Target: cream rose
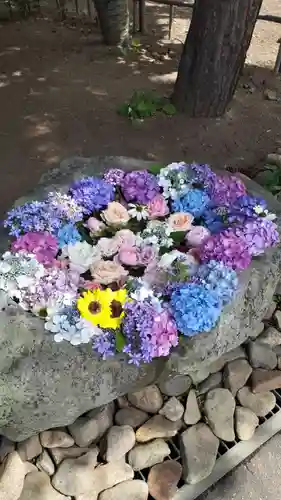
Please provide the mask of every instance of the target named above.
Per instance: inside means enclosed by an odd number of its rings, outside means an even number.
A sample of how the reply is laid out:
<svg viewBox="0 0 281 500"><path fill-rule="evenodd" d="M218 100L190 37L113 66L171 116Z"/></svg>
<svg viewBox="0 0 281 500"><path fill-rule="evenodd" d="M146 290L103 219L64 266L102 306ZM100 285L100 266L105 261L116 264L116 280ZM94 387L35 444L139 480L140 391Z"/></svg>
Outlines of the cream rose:
<svg viewBox="0 0 281 500"><path fill-rule="evenodd" d="M111 257L117 253L118 253L119 249L119 245L117 240L114 239L116 238L107 238L103 237L105 238L100 238L98 242L97 243L97 248L99 251L102 257Z"/></svg>
<svg viewBox="0 0 281 500"><path fill-rule="evenodd" d="M118 202L112 201L114 202L109 203L107 209L102 212L101 215L103 219L106 223L107 225L115 227L119 227L123 226L127 224L130 218L130 216L126 208Z"/></svg>
<svg viewBox="0 0 281 500"><path fill-rule="evenodd" d="M180 212L172 214L171 214L167 221L168 225L172 232L180 231L184 231L185 232L190 230L192 226L192 222L194 218L192 214L188 213Z"/></svg>
<svg viewBox="0 0 281 500"><path fill-rule="evenodd" d="M111 261L106 261L100 260L92 265L90 269L93 278L98 284L108 285L115 282L119 282L121 279L126 277L128 273L123 267L123 266L115 262Z"/></svg>

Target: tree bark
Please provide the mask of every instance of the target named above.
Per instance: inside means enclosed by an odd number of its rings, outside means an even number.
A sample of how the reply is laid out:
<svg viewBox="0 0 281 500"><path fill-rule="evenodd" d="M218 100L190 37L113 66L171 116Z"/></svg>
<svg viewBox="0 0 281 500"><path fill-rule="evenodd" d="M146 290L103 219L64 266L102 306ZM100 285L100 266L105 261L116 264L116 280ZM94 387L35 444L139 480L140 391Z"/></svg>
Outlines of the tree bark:
<svg viewBox="0 0 281 500"><path fill-rule="evenodd" d="M261 5L263 0L196 0L191 23L184 46L172 99L177 109L195 117L213 117L222 116L234 94L245 60Z"/></svg>
<svg viewBox="0 0 281 500"><path fill-rule="evenodd" d="M99 22L102 33L105 43L109 45L125 47L129 45L129 17L128 0L93 0L96 9Z"/></svg>

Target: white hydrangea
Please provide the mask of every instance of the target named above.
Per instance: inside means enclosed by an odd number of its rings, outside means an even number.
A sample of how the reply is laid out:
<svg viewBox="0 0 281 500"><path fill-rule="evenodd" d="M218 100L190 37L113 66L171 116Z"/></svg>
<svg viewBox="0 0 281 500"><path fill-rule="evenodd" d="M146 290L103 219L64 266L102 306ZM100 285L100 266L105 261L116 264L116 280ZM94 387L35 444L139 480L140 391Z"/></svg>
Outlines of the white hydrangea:
<svg viewBox="0 0 281 500"><path fill-rule="evenodd" d="M76 346L77 345L89 343L93 336L102 335L102 330L81 317L73 311L69 310L64 313L64 311L57 312L45 322L45 329L53 333L55 342L67 341Z"/></svg>
<svg viewBox="0 0 281 500"><path fill-rule="evenodd" d="M166 221L151 220L153 221L149 221L146 227L142 233L142 237L145 244L155 245L156 248L165 247L169 248L173 245L173 241L170 237L171 232L171 228L169 226Z"/></svg>
<svg viewBox="0 0 281 500"><path fill-rule="evenodd" d="M174 162L165 167L160 170L158 177L158 182L159 186L163 188L163 195L166 199L168 198L175 199L179 197L184 195L190 189L190 185L192 178L192 174L190 170L189 171L185 162Z"/></svg>
<svg viewBox="0 0 281 500"><path fill-rule="evenodd" d="M15 297L19 298L21 289L25 289L35 285L36 281L40 279L45 274L45 270L43 265L37 261L33 254L21 253L12 253L8 251L2 255L0 262L0 289L4 290L10 297Z"/></svg>

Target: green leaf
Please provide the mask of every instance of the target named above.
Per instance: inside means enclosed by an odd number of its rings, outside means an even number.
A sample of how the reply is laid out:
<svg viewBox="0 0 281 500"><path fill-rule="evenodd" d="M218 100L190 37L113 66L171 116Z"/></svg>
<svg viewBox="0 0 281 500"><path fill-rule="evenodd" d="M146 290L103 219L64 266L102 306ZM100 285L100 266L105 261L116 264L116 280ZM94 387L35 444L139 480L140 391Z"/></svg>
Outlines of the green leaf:
<svg viewBox="0 0 281 500"><path fill-rule="evenodd" d="M129 114L129 105L126 103L124 103L120 105L117 110L118 114L122 116L128 116Z"/></svg>
<svg viewBox="0 0 281 500"><path fill-rule="evenodd" d="M124 347L126 343L125 338L119 329L116 333L115 340L115 345L117 352L122 352Z"/></svg>
<svg viewBox="0 0 281 500"><path fill-rule="evenodd" d="M151 165L148 169L149 172L156 176L157 175L159 174L161 169L164 168L164 165L158 164L153 164L155 165Z"/></svg>
<svg viewBox="0 0 281 500"><path fill-rule="evenodd" d="M175 106L171 103L166 103L162 108L163 113L169 116L172 116L176 114L176 110Z"/></svg>
<svg viewBox="0 0 281 500"><path fill-rule="evenodd" d="M181 243L184 239L186 232L182 231L175 231L170 234L170 236L176 244L177 243Z"/></svg>

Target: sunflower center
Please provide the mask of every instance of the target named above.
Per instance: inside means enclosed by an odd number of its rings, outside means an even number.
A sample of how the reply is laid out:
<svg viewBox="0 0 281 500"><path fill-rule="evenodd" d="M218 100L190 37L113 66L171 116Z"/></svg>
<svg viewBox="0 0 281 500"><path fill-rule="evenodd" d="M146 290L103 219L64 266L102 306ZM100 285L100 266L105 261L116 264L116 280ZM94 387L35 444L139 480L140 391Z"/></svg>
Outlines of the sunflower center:
<svg viewBox="0 0 281 500"><path fill-rule="evenodd" d="M100 303L96 301L93 301L89 303L88 308L89 312L92 314L96 314L100 312L101 311L101 307Z"/></svg>
<svg viewBox="0 0 281 500"><path fill-rule="evenodd" d="M119 301L115 300L114 299L111 303L111 316L112 318L116 318L120 317L121 314L123 309L122 310L122 305Z"/></svg>

